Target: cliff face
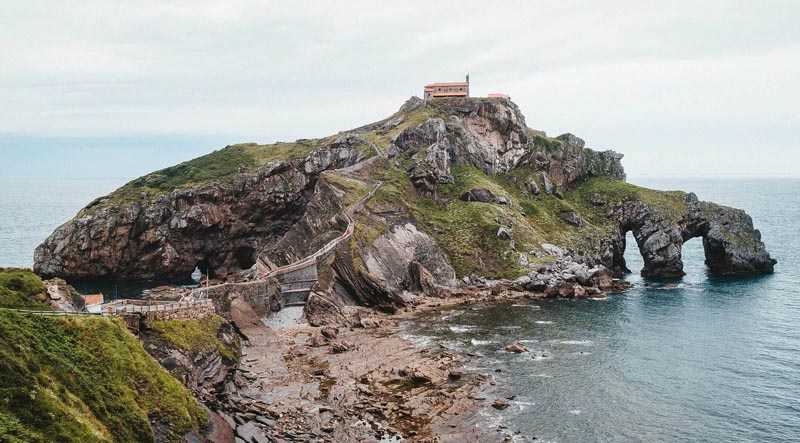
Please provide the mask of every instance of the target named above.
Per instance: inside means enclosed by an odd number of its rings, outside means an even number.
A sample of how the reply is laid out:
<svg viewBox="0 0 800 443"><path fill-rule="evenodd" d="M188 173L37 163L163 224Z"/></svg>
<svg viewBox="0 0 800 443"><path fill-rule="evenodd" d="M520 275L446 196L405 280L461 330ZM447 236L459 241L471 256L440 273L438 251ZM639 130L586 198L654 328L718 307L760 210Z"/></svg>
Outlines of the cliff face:
<svg viewBox="0 0 800 443"><path fill-rule="evenodd" d="M120 199L123 189L86 207L71 221L57 229L35 252L35 271L42 276L81 277L106 277L122 279L186 279L197 266L221 276L250 267L255 263L257 252L278 239L302 217L320 171L348 166L363 160L370 152L337 139L314 150L304 158L269 161L252 172L238 171L225 178L156 195L145 191ZM281 150L281 144L269 148Z"/></svg>
<svg viewBox="0 0 800 443"><path fill-rule="evenodd" d="M723 276L746 276L772 272L776 261L771 259L762 241L760 232L753 227L752 220L744 211L707 202L700 202L695 195L690 193L683 196L684 209L681 213L664 214L639 201L626 201L617 205L613 216L621 228L619 236L614 239L615 246L613 268L619 272L626 271L623 255L625 232L632 231L645 263L642 273L645 277L670 278L684 275L681 249L684 242L692 238L702 237L707 265L712 274Z"/></svg>
<svg viewBox="0 0 800 443"><path fill-rule="evenodd" d="M77 217L55 231L35 252L36 272L49 276L135 279L186 277L197 265L219 276L231 276L253 265L257 257L280 265L301 258L342 233L347 224L340 213L379 182L378 192L354 212L355 234L347 243L340 245L316 293L337 302L373 305L392 309L400 292L431 286L431 281L451 289L482 276L492 278L526 278L530 285L566 283L579 274L606 268L617 274L628 272L623 258L626 232L632 231L646 263L642 273L654 277L682 276L681 246L691 237L703 237L709 271L719 275L750 275L771 272L774 265L749 217L742 211L696 200L692 194L647 190L626 183L620 153L589 150L581 139L569 133L553 138L529 128L516 104L504 99L450 99L425 101L413 98L391 117L329 138L268 146L237 145L137 180L82 210ZM581 269L563 263L578 263Z"/></svg>

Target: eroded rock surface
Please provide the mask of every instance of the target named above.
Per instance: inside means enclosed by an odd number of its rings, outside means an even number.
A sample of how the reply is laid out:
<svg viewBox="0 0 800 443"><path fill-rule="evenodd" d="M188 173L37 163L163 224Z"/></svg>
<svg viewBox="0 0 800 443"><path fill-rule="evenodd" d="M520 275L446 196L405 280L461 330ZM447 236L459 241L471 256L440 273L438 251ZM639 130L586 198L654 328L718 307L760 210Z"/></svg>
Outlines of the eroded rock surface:
<svg viewBox="0 0 800 443"><path fill-rule="evenodd" d="M368 187L383 173L375 168L396 168L412 186L410 190L395 182L391 186L429 202L414 202L416 209L385 199L361 217L371 220L368 228L355 234L356 241L349 253L340 252L330 265L337 277L327 286L317 288L317 294L338 294L337 298L389 310L400 304L398 294L425 279L428 272L442 287L457 287L455 254L481 263L481 272L491 267L496 274L499 262L518 276L526 275L536 252L531 237L560 244L573 260L593 268L602 265L618 275L628 271L624 261L625 233L632 230L645 261L644 276L671 277L682 275L681 246L691 237L703 237L708 267L717 275L750 275L771 272L774 265L749 217L742 211L698 201L690 195L682 203L668 206L670 196L654 196L655 200L621 195L618 188L594 190L581 203L576 198L583 185L600 178L622 183L625 179L620 153L587 149L583 140L569 133L553 138L528 128L519 107L507 100L467 99L427 100L411 99L391 118L332 137L304 157L265 163L255 173L241 170L222 179L150 196L146 193L116 201L110 197L93 202L74 219L56 230L35 252L35 271L44 276L150 279L186 278L197 265L221 278L236 278L241 270L251 268L259 257L278 266L304 257L342 233L348 222L341 214L348 196L345 184L333 185L320 177L323 171L364 166L366 158L379 153L390 160L372 164L353 179ZM432 227L440 220L423 220L424 204L444 204L455 198L470 202L496 203L486 211L507 211L473 229L493 238L480 243L496 249L491 266L484 266L482 251L452 251L438 243L448 227ZM451 196L457 179L479 183ZM457 220L468 227L470 220ZM414 261L423 268L409 267ZM488 183L476 175L490 177Z"/></svg>
<svg viewBox="0 0 800 443"><path fill-rule="evenodd" d="M694 194L688 193L685 197L686 208L681 215L671 214L665 216L642 202L624 202L615 209L614 216L619 222L620 234L617 240L614 262L611 267L619 271L626 269L623 254L625 246L624 234L632 230L645 263L642 273L645 277L663 278L684 276L681 254L683 243L691 238L702 237L708 267L712 274L723 276L734 276L755 275L773 272L775 262L766 250L759 231L753 227L752 219L742 210L723 206L708 202L700 202Z"/></svg>
<svg viewBox="0 0 800 443"><path fill-rule="evenodd" d="M100 277L122 279L186 279L198 265L221 276L253 266L258 252L276 240L302 217L321 171L351 166L366 156L344 140L337 140L302 159L269 162L254 173L239 173L229 182L213 182L194 188L177 190L151 199L146 197L114 203L99 199L82 210L74 219L58 228L35 252L35 272L43 276L59 276L63 278Z"/></svg>

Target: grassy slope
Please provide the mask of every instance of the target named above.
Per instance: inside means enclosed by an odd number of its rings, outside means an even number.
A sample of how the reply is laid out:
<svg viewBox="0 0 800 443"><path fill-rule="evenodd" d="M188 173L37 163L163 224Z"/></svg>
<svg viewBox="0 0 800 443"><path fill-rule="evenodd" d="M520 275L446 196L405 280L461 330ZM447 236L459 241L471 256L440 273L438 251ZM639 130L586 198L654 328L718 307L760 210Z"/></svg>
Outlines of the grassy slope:
<svg viewBox="0 0 800 443"><path fill-rule="evenodd" d="M51 310L51 308L46 302L46 287L43 281L29 270L12 268L0 268L0 307L7 308L41 310Z"/></svg>
<svg viewBox="0 0 800 443"><path fill-rule="evenodd" d="M394 167L387 163L376 172L378 178L384 181L384 185L367 205L370 209L382 204L399 204L406 207L426 232L433 236L448 257L459 277L473 273L498 278L513 278L525 273L526 269L518 264L519 254L534 250L541 255L543 251L540 244L544 242L568 246L580 253L590 251L599 244L600 239L610 236L616 227L607 215L614 203L628 199L642 200L665 214L683 212L683 193L655 191L639 187L609 177L594 177L573 191L566 193L563 200L550 195L526 196L522 183L534 173L523 167L508 174L487 175L470 165L450 165L455 182L440 188L444 203L418 196L402 169ZM509 206L491 203L465 202L458 199L459 195L472 188L486 188L498 196L505 196L514 203ZM369 220L359 220L357 234L362 236L361 244L368 243L380 234L380 226ZM560 212L575 211L583 218L586 226L579 228L570 226L560 218ZM514 250L508 241L498 239L496 235L501 225L513 230ZM588 203L592 195L601 195L609 204L596 208ZM544 256L537 258L528 256L529 261L548 261L555 258Z"/></svg>
<svg viewBox="0 0 800 443"><path fill-rule="evenodd" d="M342 205L345 207L349 207L370 192L373 186L368 183L335 173L328 173L323 176L337 187L344 192L344 196L342 200Z"/></svg>
<svg viewBox="0 0 800 443"><path fill-rule="evenodd" d="M325 143L333 140L332 136L324 139L300 140L289 143L278 143L266 145L260 145L253 143L232 145L186 162L147 174L128 183L107 196L101 197L90 203L89 207L103 207L110 204L139 199L142 192L146 192L149 198L175 190L195 187L211 182L231 182L239 171L252 172L268 162L296 158L302 158Z"/></svg>
<svg viewBox="0 0 800 443"><path fill-rule="evenodd" d="M153 441L149 423L151 417L170 425L169 441L180 441L185 432L206 422L205 412L186 389L147 354L136 339L129 333L119 318L55 318L23 315L7 311L0 311L0 442L30 441L75 442L115 441L120 442ZM32 281L39 278L27 271L26 279ZM0 288L9 290L6 278Z"/></svg>
<svg viewBox="0 0 800 443"><path fill-rule="evenodd" d="M268 162L305 157L312 152L335 140L340 133L320 139L303 139L293 142L262 145L250 143L232 145L197 158L151 173L127 183L109 195L95 200L87 206L96 209L132 200L138 200L142 192L146 192L149 198L170 192L176 189L186 189L200 186L210 182L230 183L239 171L253 172ZM375 143L381 149L385 148L393 136L409 126L417 126L430 118L443 115L440 111L427 108L421 108L404 115L402 123L388 131L382 131L380 127L358 134ZM362 144L355 148L366 156L371 156L373 150L368 144Z"/></svg>
<svg viewBox="0 0 800 443"><path fill-rule="evenodd" d="M150 328L156 337L162 340L171 347L179 349L190 355L196 355L207 354L217 350L227 361L233 361L237 359L236 350L228 347L218 338L218 331L225 321L222 317L216 315L198 320L182 320L156 321L151 324Z"/></svg>

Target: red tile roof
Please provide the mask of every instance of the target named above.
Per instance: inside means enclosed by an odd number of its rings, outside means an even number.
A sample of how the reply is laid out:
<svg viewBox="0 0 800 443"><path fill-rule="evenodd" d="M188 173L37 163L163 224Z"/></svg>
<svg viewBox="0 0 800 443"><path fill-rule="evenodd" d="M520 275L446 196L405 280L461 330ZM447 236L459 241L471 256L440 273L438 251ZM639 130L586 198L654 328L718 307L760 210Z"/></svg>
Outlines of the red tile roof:
<svg viewBox="0 0 800 443"><path fill-rule="evenodd" d="M103 303L104 299L104 297L102 293L98 294L93 294L83 295L84 300L86 305L94 305Z"/></svg>
<svg viewBox="0 0 800 443"><path fill-rule="evenodd" d="M427 88L430 87L442 87L463 86L467 86L470 84L466 82L445 82L443 83L435 83L424 86Z"/></svg>

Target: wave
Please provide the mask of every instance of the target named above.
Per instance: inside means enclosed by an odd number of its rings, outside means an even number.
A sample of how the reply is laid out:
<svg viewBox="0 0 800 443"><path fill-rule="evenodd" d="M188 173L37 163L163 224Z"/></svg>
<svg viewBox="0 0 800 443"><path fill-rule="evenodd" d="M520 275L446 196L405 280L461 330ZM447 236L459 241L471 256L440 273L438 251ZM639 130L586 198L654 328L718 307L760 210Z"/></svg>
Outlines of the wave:
<svg viewBox="0 0 800 443"><path fill-rule="evenodd" d="M555 342L557 343L569 345L581 345L590 346L594 344L595 343L589 340L561 340Z"/></svg>

